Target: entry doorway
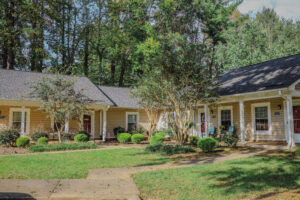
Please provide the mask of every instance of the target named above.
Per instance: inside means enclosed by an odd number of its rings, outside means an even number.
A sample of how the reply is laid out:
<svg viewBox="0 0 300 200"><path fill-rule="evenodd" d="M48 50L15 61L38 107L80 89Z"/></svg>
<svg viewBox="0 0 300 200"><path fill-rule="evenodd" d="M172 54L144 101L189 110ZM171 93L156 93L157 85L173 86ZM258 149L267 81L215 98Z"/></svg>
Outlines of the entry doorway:
<svg viewBox="0 0 300 200"><path fill-rule="evenodd" d="M198 112L198 125L199 123L198 131L199 137L206 137L205 124L205 114L204 109L199 109Z"/></svg>
<svg viewBox="0 0 300 200"><path fill-rule="evenodd" d="M300 143L300 105L296 105L298 106L293 106L293 111L294 125L295 141L296 143Z"/></svg>
<svg viewBox="0 0 300 200"><path fill-rule="evenodd" d="M87 132L87 133L91 133L91 115L83 115L83 130Z"/></svg>

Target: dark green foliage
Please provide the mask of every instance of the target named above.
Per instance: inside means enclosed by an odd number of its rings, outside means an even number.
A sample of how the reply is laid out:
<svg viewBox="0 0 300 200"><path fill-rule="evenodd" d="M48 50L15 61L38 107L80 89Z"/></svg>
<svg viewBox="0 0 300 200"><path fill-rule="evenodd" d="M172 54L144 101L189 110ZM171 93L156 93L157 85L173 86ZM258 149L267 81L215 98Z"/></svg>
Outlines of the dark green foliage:
<svg viewBox="0 0 300 200"><path fill-rule="evenodd" d="M159 135L154 135L156 136L152 136L150 139L150 144L153 145L162 144L164 140L164 137L162 137Z"/></svg>
<svg viewBox="0 0 300 200"><path fill-rule="evenodd" d="M146 152L150 152L154 153L155 152L159 152L163 145L164 144L149 144L151 145L147 145L145 149Z"/></svg>
<svg viewBox="0 0 300 200"><path fill-rule="evenodd" d="M43 145L37 144L39 145L33 145L29 147L29 150L33 152L37 152L54 151L61 151L68 150L85 149L93 149L97 148L98 145L94 143L69 143L71 144L63 143L59 143L57 144L51 144Z"/></svg>
<svg viewBox="0 0 300 200"><path fill-rule="evenodd" d="M48 138L46 137L40 137L37 141L38 144L48 144Z"/></svg>
<svg viewBox="0 0 300 200"><path fill-rule="evenodd" d="M86 131L82 130L80 131L75 135L80 134L85 134L88 138L89 140L90 138L90 134Z"/></svg>
<svg viewBox="0 0 300 200"><path fill-rule="evenodd" d="M200 138L197 136L191 136L189 137L190 141L190 144L194 146L197 146L197 144Z"/></svg>
<svg viewBox="0 0 300 200"><path fill-rule="evenodd" d="M165 131L166 135L168 135L170 138L171 140L173 137L173 133L171 129L169 128Z"/></svg>
<svg viewBox="0 0 300 200"><path fill-rule="evenodd" d="M77 142L87 142L89 139L87 135L85 134L76 134L74 137L74 141Z"/></svg>
<svg viewBox="0 0 300 200"><path fill-rule="evenodd" d="M121 143L126 143L130 142L131 138L131 134L129 133L121 133L117 135L117 140Z"/></svg>
<svg viewBox="0 0 300 200"><path fill-rule="evenodd" d="M133 131L132 135L133 134L141 134L145 132L145 130L141 128L140 129Z"/></svg>
<svg viewBox="0 0 300 200"><path fill-rule="evenodd" d="M11 129L7 129L0 132L0 143L4 145L10 146L14 146L16 142L16 141L20 136L19 132L17 130Z"/></svg>
<svg viewBox="0 0 300 200"><path fill-rule="evenodd" d="M133 134L131 137L131 141L134 143L141 143L144 139L145 138L143 134L142 134L136 133L138 134Z"/></svg>
<svg viewBox="0 0 300 200"><path fill-rule="evenodd" d="M115 136L116 136L120 133L124 133L125 132L125 128L119 126L113 129L113 131Z"/></svg>
<svg viewBox="0 0 300 200"><path fill-rule="evenodd" d="M31 140L27 137L19 137L16 141L17 148L18 147L22 147L23 148L29 145L30 141Z"/></svg>
<svg viewBox="0 0 300 200"><path fill-rule="evenodd" d="M38 139L42 137L46 137L49 138L48 134L44 132L40 131L38 132L36 132L31 135L31 139L34 141L38 141Z"/></svg>
<svg viewBox="0 0 300 200"><path fill-rule="evenodd" d="M175 145L168 145L159 144L155 145L148 145L145 149L146 152L156 153L156 152L167 155L182 154L195 152L195 150L194 148L190 146Z"/></svg>
<svg viewBox="0 0 300 200"><path fill-rule="evenodd" d="M200 149L205 152L210 152L214 150L214 149L218 147L218 143L219 143L216 139L208 137L207 138L203 138L198 141L198 144L197 144Z"/></svg>
<svg viewBox="0 0 300 200"><path fill-rule="evenodd" d="M163 132L158 132L154 133L154 136L156 136L164 138L165 137L165 133Z"/></svg>
<svg viewBox="0 0 300 200"><path fill-rule="evenodd" d="M225 144L230 147L236 147L238 141L238 137L237 136L233 136L225 135L223 139Z"/></svg>

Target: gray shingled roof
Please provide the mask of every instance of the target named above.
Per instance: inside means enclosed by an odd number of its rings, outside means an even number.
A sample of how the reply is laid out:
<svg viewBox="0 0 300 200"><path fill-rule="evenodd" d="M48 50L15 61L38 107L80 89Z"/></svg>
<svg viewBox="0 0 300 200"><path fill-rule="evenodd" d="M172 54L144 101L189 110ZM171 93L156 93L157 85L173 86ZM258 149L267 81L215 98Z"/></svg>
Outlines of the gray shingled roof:
<svg viewBox="0 0 300 200"><path fill-rule="evenodd" d="M129 88L120 87L106 86L98 86L99 90L110 99L114 106L120 107L133 108L138 108L140 107L136 99L132 97L131 98L130 91L133 89Z"/></svg>
<svg viewBox="0 0 300 200"><path fill-rule="evenodd" d="M43 73L31 72L18 71L10 70L0 69L0 99L9 100L35 100L27 96L31 91L30 85L35 82L39 80L43 77L52 77L56 75ZM94 104L105 104L112 105L111 101L104 95L100 93L98 89L89 79L85 77L65 76L60 75L64 78L71 78L75 80L74 86L76 91L83 90L84 95L88 97L92 100Z"/></svg>
<svg viewBox="0 0 300 200"><path fill-rule="evenodd" d="M227 71L221 74L219 84L219 95L223 96L226 95L240 94L244 93L262 91L276 89L286 88L291 85L299 79L300 79L300 54L290 56L277 59L264 62Z"/></svg>

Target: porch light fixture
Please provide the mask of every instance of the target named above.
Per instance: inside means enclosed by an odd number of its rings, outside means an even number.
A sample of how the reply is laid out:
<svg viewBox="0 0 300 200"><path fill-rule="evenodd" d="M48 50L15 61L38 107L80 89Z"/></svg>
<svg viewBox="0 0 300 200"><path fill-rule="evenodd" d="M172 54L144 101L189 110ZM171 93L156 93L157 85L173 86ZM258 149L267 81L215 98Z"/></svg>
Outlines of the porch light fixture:
<svg viewBox="0 0 300 200"><path fill-rule="evenodd" d="M279 109L277 110L281 110L282 107L281 104L278 104L277 108Z"/></svg>

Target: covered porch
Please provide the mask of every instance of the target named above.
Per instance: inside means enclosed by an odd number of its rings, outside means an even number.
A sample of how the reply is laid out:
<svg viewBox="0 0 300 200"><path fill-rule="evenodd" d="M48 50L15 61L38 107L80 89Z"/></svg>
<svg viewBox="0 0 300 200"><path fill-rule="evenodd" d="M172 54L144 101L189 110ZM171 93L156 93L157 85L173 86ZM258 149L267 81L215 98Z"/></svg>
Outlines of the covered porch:
<svg viewBox="0 0 300 200"><path fill-rule="evenodd" d="M275 91L261 92L233 96L223 97L213 105L201 105L194 111L194 121L197 125L192 132L192 135L203 137L207 137L209 134L209 127L215 127L216 134L220 134L219 126L224 125L226 130L230 126L234 126L235 134L239 137L240 141L243 145L247 142L277 142L283 144L288 144L289 148L295 146L295 143L300 143L300 96L299 91L293 90L273 90Z"/></svg>

